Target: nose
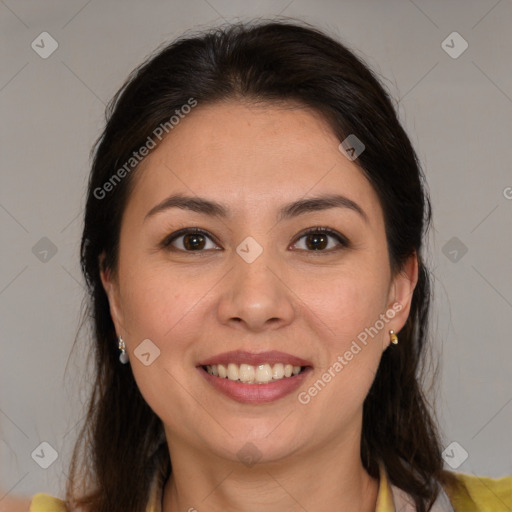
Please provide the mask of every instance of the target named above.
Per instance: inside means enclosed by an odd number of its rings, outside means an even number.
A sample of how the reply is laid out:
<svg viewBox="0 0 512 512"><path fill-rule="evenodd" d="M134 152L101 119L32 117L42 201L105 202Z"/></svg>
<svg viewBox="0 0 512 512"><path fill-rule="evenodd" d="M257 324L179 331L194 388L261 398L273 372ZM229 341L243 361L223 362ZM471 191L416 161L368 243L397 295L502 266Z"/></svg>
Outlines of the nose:
<svg viewBox="0 0 512 512"><path fill-rule="evenodd" d="M295 314L294 301L295 296L286 281L286 273L277 261L271 259L266 250L261 255L249 264L236 254L234 258L234 266L223 281L223 286L218 307L218 315L221 323L254 332L280 328L292 322Z"/></svg>

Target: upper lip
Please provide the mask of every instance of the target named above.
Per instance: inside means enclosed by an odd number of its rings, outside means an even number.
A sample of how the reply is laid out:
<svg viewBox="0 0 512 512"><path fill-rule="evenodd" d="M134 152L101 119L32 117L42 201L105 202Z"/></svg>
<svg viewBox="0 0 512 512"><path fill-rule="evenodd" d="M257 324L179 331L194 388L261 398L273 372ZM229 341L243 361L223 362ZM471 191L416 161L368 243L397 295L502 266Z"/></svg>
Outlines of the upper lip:
<svg viewBox="0 0 512 512"><path fill-rule="evenodd" d="M222 364L227 365L228 363L241 364L247 364L255 366L266 363L273 364L281 363L284 364L291 364L294 366L311 366L311 363L301 358L279 351L271 351L256 353L238 350L221 353L200 362L199 362L197 366L202 366Z"/></svg>

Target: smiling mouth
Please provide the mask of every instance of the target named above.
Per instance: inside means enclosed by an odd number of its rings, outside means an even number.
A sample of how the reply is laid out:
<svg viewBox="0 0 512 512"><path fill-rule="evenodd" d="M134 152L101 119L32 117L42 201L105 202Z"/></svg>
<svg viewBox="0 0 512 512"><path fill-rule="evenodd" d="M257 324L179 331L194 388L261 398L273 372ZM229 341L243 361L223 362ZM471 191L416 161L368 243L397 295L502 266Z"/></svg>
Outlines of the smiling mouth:
<svg viewBox="0 0 512 512"><path fill-rule="evenodd" d="M203 365L202 369L211 375L223 379L227 379L246 384L266 384L292 378L300 374L308 367L304 366L296 366L289 364L276 363L272 365L268 363L256 365L228 363L228 364Z"/></svg>

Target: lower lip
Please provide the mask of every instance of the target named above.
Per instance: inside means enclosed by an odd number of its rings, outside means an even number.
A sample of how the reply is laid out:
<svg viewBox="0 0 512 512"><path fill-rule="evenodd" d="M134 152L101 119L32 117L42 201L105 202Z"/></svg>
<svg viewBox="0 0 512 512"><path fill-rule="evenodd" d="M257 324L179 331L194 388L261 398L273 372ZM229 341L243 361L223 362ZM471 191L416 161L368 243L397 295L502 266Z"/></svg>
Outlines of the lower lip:
<svg viewBox="0 0 512 512"><path fill-rule="evenodd" d="M210 374L200 366L197 368L201 374L212 386L225 395L234 400L243 403L257 404L273 402L295 391L304 381L312 369L311 367L307 367L298 375L290 377L286 377L280 380L264 384L247 384L225 378L216 377Z"/></svg>

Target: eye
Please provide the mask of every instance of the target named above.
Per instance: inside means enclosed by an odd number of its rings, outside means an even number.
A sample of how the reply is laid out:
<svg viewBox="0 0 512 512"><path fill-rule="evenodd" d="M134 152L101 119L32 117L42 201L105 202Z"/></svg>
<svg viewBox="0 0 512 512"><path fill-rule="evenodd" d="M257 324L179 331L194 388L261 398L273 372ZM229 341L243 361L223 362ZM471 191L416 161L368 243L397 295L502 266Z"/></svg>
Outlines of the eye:
<svg viewBox="0 0 512 512"><path fill-rule="evenodd" d="M173 233L165 238L160 244L162 248L169 250L173 250L185 252L203 252L206 250L218 250L218 246L214 243L211 235L202 229L196 228L184 228ZM350 243L346 237L331 228L325 227L313 227L304 231L297 240L305 239L305 248L298 248L309 252L330 252L350 247ZM330 246L329 242L329 238L335 239L338 243ZM208 240L214 245L208 248ZM299 242L295 242L294 247Z"/></svg>
<svg viewBox="0 0 512 512"><path fill-rule="evenodd" d="M302 233L298 240L305 239L305 249L300 249L309 252L315 251L324 252L330 252L338 250L342 248L347 248L351 245L348 239L336 231L326 227L314 227L308 229ZM329 238L333 238L338 241L338 245L336 245L329 247Z"/></svg>
<svg viewBox="0 0 512 512"><path fill-rule="evenodd" d="M170 250L176 250L186 252L202 252L203 250L214 249L216 247L206 247L207 243L207 240L213 241L211 236L204 230L196 228L185 228L173 233L165 238L161 243L161 247ZM179 239L179 243L175 244Z"/></svg>

